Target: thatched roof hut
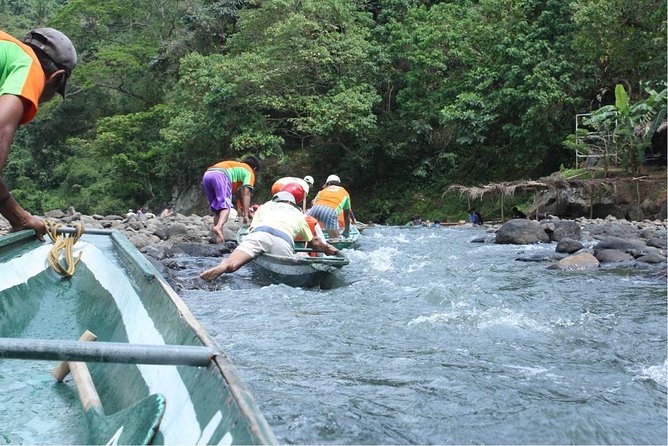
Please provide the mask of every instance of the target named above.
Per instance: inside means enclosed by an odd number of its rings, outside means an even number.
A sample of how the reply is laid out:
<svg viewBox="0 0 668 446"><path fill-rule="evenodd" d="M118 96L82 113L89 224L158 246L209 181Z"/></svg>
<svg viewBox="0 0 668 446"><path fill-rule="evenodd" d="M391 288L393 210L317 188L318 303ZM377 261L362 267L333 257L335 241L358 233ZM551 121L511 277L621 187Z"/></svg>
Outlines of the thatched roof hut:
<svg viewBox="0 0 668 446"><path fill-rule="evenodd" d="M450 186L443 192L443 196L448 193L458 193L462 196L466 196L470 200L480 199L485 195L499 196L501 200L501 219L504 220L504 197L514 196L518 192L534 192L534 203L536 216L539 212L538 201L538 195L540 191L578 188L586 190L590 198L590 218L592 212L594 195L595 191L615 192L619 183L639 182L644 181L657 181L647 177L592 179L587 180L565 179L559 176L543 177L538 180L522 180L518 181L493 183L483 186L465 186L456 184ZM640 204L640 197L638 192L638 207Z"/></svg>

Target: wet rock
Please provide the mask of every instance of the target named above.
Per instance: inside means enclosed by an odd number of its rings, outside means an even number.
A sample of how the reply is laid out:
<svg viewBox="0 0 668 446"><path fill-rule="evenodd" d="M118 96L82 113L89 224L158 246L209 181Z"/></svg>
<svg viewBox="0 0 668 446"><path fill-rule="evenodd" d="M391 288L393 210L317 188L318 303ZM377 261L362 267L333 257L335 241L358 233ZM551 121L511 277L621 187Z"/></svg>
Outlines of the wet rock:
<svg viewBox="0 0 668 446"><path fill-rule="evenodd" d="M651 264L658 264L664 262L666 262L666 257L661 255L660 254L655 252L652 252L647 254L636 258L636 261Z"/></svg>
<svg viewBox="0 0 668 446"><path fill-rule="evenodd" d="M667 243L665 238L661 238L655 237L650 239L647 243L648 246L666 250L665 249L667 248Z"/></svg>
<svg viewBox="0 0 668 446"><path fill-rule="evenodd" d="M595 251L595 256L598 261L602 263L612 263L630 261L635 258L631 255L626 253L620 250L614 249L603 249Z"/></svg>
<svg viewBox="0 0 668 446"><path fill-rule="evenodd" d="M629 240L617 237L606 237L599 242L594 248L594 252L596 253L599 251L609 249L617 250L625 252L631 250L642 251L645 247L644 243Z"/></svg>
<svg viewBox="0 0 668 446"><path fill-rule="evenodd" d="M193 257L220 257L231 252L230 248L225 244L209 245L198 243L178 243L167 250L166 254L168 257L183 256L183 255Z"/></svg>
<svg viewBox="0 0 668 446"><path fill-rule="evenodd" d="M495 243L500 244L525 244L546 243L550 243L550 238L540 224L534 221L525 219L513 219L503 224L496 233L495 239Z"/></svg>
<svg viewBox="0 0 668 446"><path fill-rule="evenodd" d="M559 262L548 267L548 269L555 270L580 271L594 269L600 267L600 262L590 253L582 253L570 256L560 260Z"/></svg>
<svg viewBox="0 0 668 446"><path fill-rule="evenodd" d="M560 240L555 248L555 252L559 253L563 253L572 254L578 251L584 247L582 243L576 240L569 238L565 238Z"/></svg>

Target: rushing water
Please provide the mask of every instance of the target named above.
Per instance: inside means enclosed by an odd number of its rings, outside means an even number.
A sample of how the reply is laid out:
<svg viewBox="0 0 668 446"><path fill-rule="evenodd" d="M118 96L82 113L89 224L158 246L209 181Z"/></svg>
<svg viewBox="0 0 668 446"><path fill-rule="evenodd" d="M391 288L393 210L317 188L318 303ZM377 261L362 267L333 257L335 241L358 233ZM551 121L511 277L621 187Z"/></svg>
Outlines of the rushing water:
<svg viewBox="0 0 668 446"><path fill-rule="evenodd" d="M555 244L523 246L471 243L483 230L470 228L408 228L386 227L366 229L357 248L345 252L352 262L341 271L331 289L303 289L263 283L252 265L216 281L213 291L189 290L180 292L189 307L232 359L281 443L302 444L666 444L667 435L667 347L666 296L665 265L649 267L618 266L583 272L547 271L547 263L517 262L517 256L553 255ZM184 282L192 281L198 271L214 263L215 259L198 259L182 272Z"/></svg>

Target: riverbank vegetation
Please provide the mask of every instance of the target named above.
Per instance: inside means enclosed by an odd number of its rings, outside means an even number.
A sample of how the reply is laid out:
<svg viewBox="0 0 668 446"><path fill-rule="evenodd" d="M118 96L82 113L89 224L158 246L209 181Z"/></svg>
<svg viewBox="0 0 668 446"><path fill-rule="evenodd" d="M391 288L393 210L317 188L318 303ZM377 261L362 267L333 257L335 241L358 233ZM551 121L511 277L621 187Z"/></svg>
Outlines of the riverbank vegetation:
<svg viewBox="0 0 668 446"><path fill-rule="evenodd" d="M648 98L648 88L657 93L666 89L666 3L655 0L584 0L570 3L558 0L473 0L455 1L394 0L4 0L0 2L0 27L18 38L34 26L53 26L69 35L77 47L79 62L69 83L68 99L45 104L37 120L19 131L5 170L5 178L21 203L35 213L72 206L85 213L117 213L143 206L156 211L174 198L184 209L207 212L186 195L198 188L203 170L212 163L253 153L266 160L253 201L267 200L273 179L286 175L313 175L319 182L332 172L339 175L351 193L357 217L362 220L405 222L412 213L443 215L455 220L466 216L465 201L441 195L451 183L472 185L535 178L575 165L574 147L564 143L574 131L575 115L615 104L615 88L621 84L627 99L624 108ZM609 107L599 114L601 123L615 111Z"/></svg>

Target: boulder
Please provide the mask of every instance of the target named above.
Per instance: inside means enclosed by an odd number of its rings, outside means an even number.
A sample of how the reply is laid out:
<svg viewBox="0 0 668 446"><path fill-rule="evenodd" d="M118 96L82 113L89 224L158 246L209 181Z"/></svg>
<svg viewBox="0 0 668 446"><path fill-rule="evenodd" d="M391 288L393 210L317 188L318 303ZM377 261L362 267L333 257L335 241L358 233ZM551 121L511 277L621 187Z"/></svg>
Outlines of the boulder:
<svg viewBox="0 0 668 446"><path fill-rule="evenodd" d="M573 271L588 270L597 268L600 266L600 262L590 253L582 253L570 256L560 260L559 262L548 267L548 269L555 270L564 270Z"/></svg>
<svg viewBox="0 0 668 446"><path fill-rule="evenodd" d="M581 236L581 230L579 225L575 221L563 220L553 220L550 225L550 231L546 231L551 241L556 241L558 242L564 239L580 240Z"/></svg>
<svg viewBox="0 0 668 446"><path fill-rule="evenodd" d="M602 263L612 263L630 261L634 259L633 255L628 254L623 251L615 249L603 249L595 251L595 256L598 261Z"/></svg>
<svg viewBox="0 0 668 446"><path fill-rule="evenodd" d="M550 238L540 225L540 224L534 221L525 219L513 219L503 224L496 233L495 243L500 244L525 244L546 243L550 243Z"/></svg>
<svg viewBox="0 0 668 446"><path fill-rule="evenodd" d="M609 249L619 250L620 251L625 252L633 250L638 251L642 251L646 248L644 244L636 241L632 241L617 237L606 237L597 244L594 248L595 256L598 251Z"/></svg>
<svg viewBox="0 0 668 446"><path fill-rule="evenodd" d="M572 254L578 251L584 247L582 243L576 240L569 238L564 238L558 242L557 246L555 250L558 253L565 253Z"/></svg>
<svg viewBox="0 0 668 446"><path fill-rule="evenodd" d="M667 245L667 242L665 238L664 238L655 237L650 239L647 243L648 246L666 250Z"/></svg>
<svg viewBox="0 0 668 446"><path fill-rule="evenodd" d="M60 219L66 216L66 215L62 210L58 209L54 209L54 210L47 211L44 215L46 219Z"/></svg>

